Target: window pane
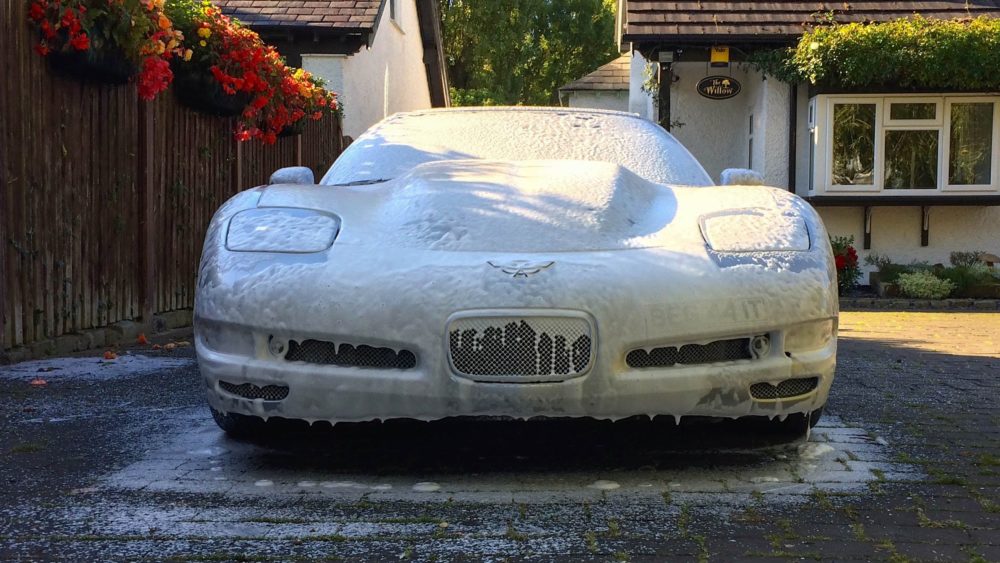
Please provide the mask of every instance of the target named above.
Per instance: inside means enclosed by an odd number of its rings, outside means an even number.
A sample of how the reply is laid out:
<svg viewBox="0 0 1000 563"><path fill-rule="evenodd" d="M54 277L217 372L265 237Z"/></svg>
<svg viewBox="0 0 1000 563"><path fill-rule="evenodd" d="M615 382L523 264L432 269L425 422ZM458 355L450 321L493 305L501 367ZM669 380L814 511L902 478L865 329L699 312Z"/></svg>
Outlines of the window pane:
<svg viewBox="0 0 1000 563"><path fill-rule="evenodd" d="M936 118L936 103L892 103L890 106L890 120L932 120Z"/></svg>
<svg viewBox="0 0 1000 563"><path fill-rule="evenodd" d="M886 132L885 139L886 143L885 150L886 159L885 170L885 189L935 189L937 185L938 151L938 130L893 130Z"/></svg>
<svg viewBox="0 0 1000 563"><path fill-rule="evenodd" d="M833 144L833 185L874 185L874 155L876 112L876 104L834 104Z"/></svg>
<svg viewBox="0 0 1000 563"><path fill-rule="evenodd" d="M994 103L966 103L951 105L951 116L949 168L949 185L986 185L991 184L992 169L991 162Z"/></svg>

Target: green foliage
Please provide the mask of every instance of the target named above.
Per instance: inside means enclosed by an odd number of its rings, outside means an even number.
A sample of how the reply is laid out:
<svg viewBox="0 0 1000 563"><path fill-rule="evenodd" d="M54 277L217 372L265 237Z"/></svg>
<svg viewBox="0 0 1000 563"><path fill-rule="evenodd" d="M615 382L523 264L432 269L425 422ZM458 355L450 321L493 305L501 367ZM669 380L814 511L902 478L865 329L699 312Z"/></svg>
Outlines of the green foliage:
<svg viewBox="0 0 1000 563"><path fill-rule="evenodd" d="M558 103L557 87L583 76L618 55L614 40L615 0L439 0L443 29L446 62L454 105L548 105Z"/></svg>
<svg viewBox="0 0 1000 563"><path fill-rule="evenodd" d="M968 266L956 266L949 268L944 268L934 274L938 277L952 282L955 287L956 294L962 295L971 287L979 285L985 285L997 283L991 272L991 270L984 264L979 263Z"/></svg>
<svg viewBox="0 0 1000 563"><path fill-rule="evenodd" d="M982 264L981 258L986 253L983 251L967 251L963 252L952 252L949 257L950 262L952 266L963 266L970 267L978 264Z"/></svg>
<svg viewBox="0 0 1000 563"><path fill-rule="evenodd" d="M919 271L911 273L904 273L899 275L897 281L901 292L907 297L925 299L941 299L946 297L952 293L955 289L955 284L951 281L938 278L933 274L927 271Z"/></svg>
<svg viewBox="0 0 1000 563"><path fill-rule="evenodd" d="M964 20L929 19L916 15L910 18L881 23L860 23L820 25L810 29L792 48L758 52L752 55L749 62L754 68L785 82L809 82L813 84L848 88L885 85L907 88L992 91L1000 88L1000 19L982 17Z"/></svg>
<svg viewBox="0 0 1000 563"><path fill-rule="evenodd" d="M839 293L843 295L854 289L857 285L858 281L861 276L857 252L853 246L854 242L854 236L831 236L830 240L836 264Z"/></svg>

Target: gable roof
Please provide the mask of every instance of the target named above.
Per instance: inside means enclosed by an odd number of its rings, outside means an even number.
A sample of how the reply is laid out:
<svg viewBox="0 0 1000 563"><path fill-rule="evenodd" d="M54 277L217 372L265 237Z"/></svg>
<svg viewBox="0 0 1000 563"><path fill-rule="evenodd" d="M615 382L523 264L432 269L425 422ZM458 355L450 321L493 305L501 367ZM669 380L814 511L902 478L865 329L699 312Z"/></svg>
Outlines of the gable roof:
<svg viewBox="0 0 1000 563"><path fill-rule="evenodd" d="M214 0L224 13L254 27L314 27L327 29L362 30L375 28L383 0Z"/></svg>
<svg viewBox="0 0 1000 563"><path fill-rule="evenodd" d="M940 0L908 2L853 1L849 2L795 1L776 2L718 1L666 1L620 0L625 3L622 41L635 42L666 39L734 40L781 41L800 35L806 30L806 25L815 22L814 14L833 13L838 22L881 22L907 17L918 13L926 17L955 19L988 15L1000 15L1000 0Z"/></svg>
<svg viewBox="0 0 1000 563"><path fill-rule="evenodd" d="M558 88L560 92L579 91L628 91L630 80L631 56L626 54L600 67L586 76Z"/></svg>

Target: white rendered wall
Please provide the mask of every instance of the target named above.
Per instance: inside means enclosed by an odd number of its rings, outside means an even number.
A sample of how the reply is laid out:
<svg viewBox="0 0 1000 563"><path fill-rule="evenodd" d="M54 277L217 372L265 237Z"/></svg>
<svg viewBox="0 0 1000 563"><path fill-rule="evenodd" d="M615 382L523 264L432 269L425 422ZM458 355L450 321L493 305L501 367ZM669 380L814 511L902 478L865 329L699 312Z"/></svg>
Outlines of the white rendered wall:
<svg viewBox="0 0 1000 563"><path fill-rule="evenodd" d="M639 114L643 118L655 121L655 109L653 97L642 91L642 87L644 80L644 70L648 62L638 51L633 51L630 69L630 83L628 103L628 112Z"/></svg>
<svg viewBox="0 0 1000 563"><path fill-rule="evenodd" d="M567 92L566 97L568 106L574 108L602 109L620 111L629 111L629 92L622 90L620 91L579 91Z"/></svg>
<svg viewBox="0 0 1000 563"><path fill-rule="evenodd" d="M819 212L831 236L855 236L855 245L862 260L870 253L886 255L894 262L905 264L916 261L948 265L950 252L978 250L1000 255L1000 207L931 207L930 214L929 247L920 247L921 208L917 207L873 207L871 247L868 251L862 250L863 232L863 207L820 207Z"/></svg>
<svg viewBox="0 0 1000 563"><path fill-rule="evenodd" d="M398 22L391 20L388 7L383 10L371 49L362 47L359 52L341 60L342 89L338 92L344 103L344 134L355 138L388 115L398 112L430 108L431 103L423 57L423 48L419 28L415 0L404 0L399 2ZM302 56L304 68L334 83L335 75L329 55L306 55ZM331 72L333 76L327 76L324 72Z"/></svg>

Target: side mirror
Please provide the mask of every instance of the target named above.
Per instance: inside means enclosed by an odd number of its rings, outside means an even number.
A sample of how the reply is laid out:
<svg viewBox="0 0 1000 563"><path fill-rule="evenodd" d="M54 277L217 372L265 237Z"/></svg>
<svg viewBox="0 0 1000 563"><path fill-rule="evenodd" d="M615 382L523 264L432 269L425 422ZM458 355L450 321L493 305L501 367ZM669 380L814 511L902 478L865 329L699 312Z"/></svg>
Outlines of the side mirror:
<svg viewBox="0 0 1000 563"><path fill-rule="evenodd" d="M745 185L750 186L765 185L765 180L762 174L750 169L728 168L723 171L720 178L722 185Z"/></svg>
<svg viewBox="0 0 1000 563"><path fill-rule="evenodd" d="M279 169L272 174L269 180L269 184L294 184L315 185L315 179L313 171L309 167L296 166L294 167L287 167Z"/></svg>

